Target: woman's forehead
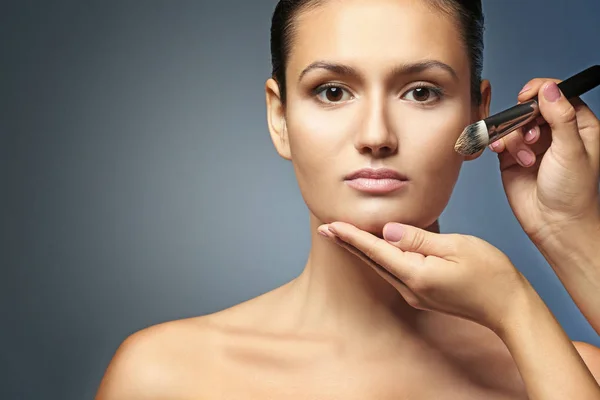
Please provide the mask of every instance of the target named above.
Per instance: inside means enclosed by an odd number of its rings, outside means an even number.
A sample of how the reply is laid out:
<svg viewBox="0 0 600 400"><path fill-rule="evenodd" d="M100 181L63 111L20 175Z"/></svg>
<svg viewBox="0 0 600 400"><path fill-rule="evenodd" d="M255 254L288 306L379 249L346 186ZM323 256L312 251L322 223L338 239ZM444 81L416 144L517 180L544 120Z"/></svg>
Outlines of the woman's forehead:
<svg viewBox="0 0 600 400"><path fill-rule="evenodd" d="M364 68L375 67L388 68L393 64L407 64L420 60L435 59L450 65L461 75L464 69L468 75L469 67L465 48L456 19L427 5L422 0L346 0L344 1L328 1L299 15L295 22L294 36L288 61L291 74L299 74L308 65L317 60L326 59L348 64L359 64Z"/></svg>

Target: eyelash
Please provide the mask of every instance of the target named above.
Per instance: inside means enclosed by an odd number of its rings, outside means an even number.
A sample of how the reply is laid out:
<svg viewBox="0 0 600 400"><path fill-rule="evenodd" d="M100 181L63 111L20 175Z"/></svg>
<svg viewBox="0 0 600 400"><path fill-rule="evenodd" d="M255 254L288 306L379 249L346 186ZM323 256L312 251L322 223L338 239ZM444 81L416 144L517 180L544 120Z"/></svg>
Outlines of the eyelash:
<svg viewBox="0 0 600 400"><path fill-rule="evenodd" d="M422 102L417 101L415 102L424 107L434 104L440 101L444 98L445 94L444 90L442 88L430 85L423 84L419 84L411 88L406 93L419 89L426 89L433 93L437 97L435 100Z"/></svg>
<svg viewBox="0 0 600 400"><path fill-rule="evenodd" d="M418 84L407 91L405 94L418 89L427 89L437 96L437 99L433 101L426 101L424 102L414 101L421 106L426 107L443 99L445 95L444 89L435 86L424 84ZM342 85L332 82L333 83L328 83L318 86L311 91L314 96L319 96L321 93L330 88L338 88L344 91L350 91ZM329 102L318 100L322 103L328 105L332 105L339 104L336 102Z"/></svg>
<svg viewBox="0 0 600 400"><path fill-rule="evenodd" d="M349 90L347 89L342 85L332 82L321 85L318 86L312 90L312 94L315 96L319 96L321 93L330 88L338 88L342 90L342 91L346 91L349 92ZM334 105L337 103L335 102L326 102L318 99L319 101L328 105ZM352 97L354 97L353 94Z"/></svg>

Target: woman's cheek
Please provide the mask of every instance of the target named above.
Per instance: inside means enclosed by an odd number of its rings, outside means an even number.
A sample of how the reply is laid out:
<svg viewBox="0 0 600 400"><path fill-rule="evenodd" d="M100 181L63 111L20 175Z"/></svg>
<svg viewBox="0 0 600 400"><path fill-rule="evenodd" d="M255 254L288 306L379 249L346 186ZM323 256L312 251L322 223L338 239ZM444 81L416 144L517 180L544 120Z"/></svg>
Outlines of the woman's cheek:
<svg viewBox="0 0 600 400"><path fill-rule="evenodd" d="M309 158L317 160L330 159L341 153L348 142L352 141L353 133L352 129L357 129L355 122L350 111L342 108L326 110L314 105L308 105L298 108L288 114L288 132L292 153L296 153L300 157L308 156Z"/></svg>
<svg viewBox="0 0 600 400"><path fill-rule="evenodd" d="M433 116L427 121L423 121L420 125L419 135L413 135L410 139L405 141L403 155L411 160L410 167L411 172L421 180L427 182L427 186L436 187L441 193L454 185L462 164L462 157L454 151L454 144L458 135L455 131L460 128L461 123L457 119L434 117Z"/></svg>

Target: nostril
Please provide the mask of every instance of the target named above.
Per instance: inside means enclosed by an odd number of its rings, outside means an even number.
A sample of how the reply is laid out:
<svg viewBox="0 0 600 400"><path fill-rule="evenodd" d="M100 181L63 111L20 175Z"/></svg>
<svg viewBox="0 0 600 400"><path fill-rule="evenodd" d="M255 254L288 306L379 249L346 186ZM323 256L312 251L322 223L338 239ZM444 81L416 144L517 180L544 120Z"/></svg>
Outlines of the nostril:
<svg viewBox="0 0 600 400"><path fill-rule="evenodd" d="M395 149L394 147L388 146L380 146L378 147L373 149L373 153L375 153L385 155L389 155L394 153Z"/></svg>
<svg viewBox="0 0 600 400"><path fill-rule="evenodd" d="M376 150L379 153L383 155L390 155L394 153L394 149L392 147L386 146L384 146Z"/></svg>
<svg viewBox="0 0 600 400"><path fill-rule="evenodd" d="M385 145L387 146L364 146L358 150L362 154L371 154L374 156L387 156L391 155L395 152L395 148Z"/></svg>

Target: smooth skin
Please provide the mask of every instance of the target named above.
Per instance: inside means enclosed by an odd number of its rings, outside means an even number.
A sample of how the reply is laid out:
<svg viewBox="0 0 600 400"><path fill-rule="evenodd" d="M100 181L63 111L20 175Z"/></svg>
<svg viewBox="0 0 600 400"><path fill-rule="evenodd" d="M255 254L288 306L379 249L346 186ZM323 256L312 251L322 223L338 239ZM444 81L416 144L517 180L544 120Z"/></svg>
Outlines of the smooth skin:
<svg viewBox="0 0 600 400"><path fill-rule="evenodd" d="M600 203L598 191L600 156L600 122L591 110L579 99L568 101L562 94L556 98L558 79L539 79L529 81L518 96L518 102L524 102L539 94L541 114L537 121L493 143L490 148L499 154L500 166L504 187L510 204L523 229L547 260L577 305L596 332L600 334L600 254ZM520 161L517 154L526 154L526 162ZM549 101L544 94L548 92L553 101Z"/></svg>
<svg viewBox="0 0 600 400"><path fill-rule="evenodd" d="M379 268L373 268L398 290L410 305L418 309L439 312L470 320L487 327L498 335L510 351L525 383L528 398L544 400L572 398L587 400L600 399L600 387L592 374L561 327L535 291L504 254L483 240L470 236L454 234L439 234L395 223L385 225L384 240L346 223L337 222L320 227L320 232L367 262L371 260L399 279L394 280ZM598 349L592 346L592 356L597 364Z"/></svg>
<svg viewBox="0 0 600 400"><path fill-rule="evenodd" d="M115 353L98 390L96 400L181 399L433 399L488 400L592 398L598 390L593 378L600 379L600 356L594 345L570 342L536 293L501 252L477 238L438 234L437 219L448 202L462 163L467 160L454 152L453 145L464 127L488 115L491 91L488 81L481 84L482 105L471 103L469 61L454 19L421 0L347 0L325 2L300 15L287 67L287 104L282 103L278 83L269 78L265 86L268 128L278 155L292 163L310 217L311 247L304 270L297 278L268 293L217 313L155 325L130 335ZM347 186L343 177L363 167L389 167L408 176L405 189L383 196L366 195ZM403 235L398 242L390 240L393 227L401 227ZM343 68L318 67L301 74L317 61ZM358 252L356 246L381 263L380 267ZM318 233L331 225L340 237L332 240L329 229ZM387 281L395 273L406 283ZM336 86L336 93L323 89L322 85ZM442 97L430 88L443 90Z"/></svg>
<svg viewBox="0 0 600 400"><path fill-rule="evenodd" d="M413 307L445 313L474 321L496 332L510 351L525 382L529 399L600 399L600 387L551 313L528 282L499 250L478 238L462 235L442 235L399 224L385 225L384 240L347 224L337 222L320 227L320 232L366 261L372 260L376 263L375 270L394 286ZM579 99L569 102L558 89L556 79L535 79L528 83L519 95L519 103L539 95L541 118L523 129L496 142L490 148L498 152L504 187L511 206L522 227L549 262L592 326L600 333L600 214L598 188L600 168L600 123L591 110ZM600 357L597 347L589 346L588 351L596 366ZM395 281L377 266L382 267L400 280Z"/></svg>
<svg viewBox="0 0 600 400"><path fill-rule="evenodd" d="M560 326L528 282L499 250L478 238L462 235L442 235L399 224L386 225L383 240L348 224L337 222L319 227L321 233L346 248L366 261L372 260L399 279L395 280L376 266L375 270L394 286L413 307L445 313L474 321L496 332L511 352L525 382L529 399L600 399L600 387ZM600 123L591 110L578 98L570 104L556 85L560 80L536 79L527 84L519 95L520 103L539 95L542 118L518 132L498 141L490 147L500 154L500 165L505 190L512 208L522 227L550 263L592 326L600 333L600 214L598 188L600 165ZM596 365L600 357L597 348L590 346L588 350Z"/></svg>

